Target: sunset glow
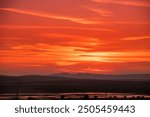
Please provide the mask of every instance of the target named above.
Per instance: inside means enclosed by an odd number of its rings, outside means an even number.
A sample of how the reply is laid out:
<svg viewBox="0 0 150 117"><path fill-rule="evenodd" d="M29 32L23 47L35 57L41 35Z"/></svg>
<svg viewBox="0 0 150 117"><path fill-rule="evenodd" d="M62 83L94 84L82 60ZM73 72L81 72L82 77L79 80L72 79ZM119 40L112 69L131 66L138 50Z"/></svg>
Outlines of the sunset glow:
<svg viewBox="0 0 150 117"><path fill-rule="evenodd" d="M48 75L50 74L67 72L72 73L89 73L112 74L123 74L150 73L150 14L149 16L150 8L150 1L146 0L43 0L4 0L0 2L0 74L16 75L31 74L37 74Z"/></svg>

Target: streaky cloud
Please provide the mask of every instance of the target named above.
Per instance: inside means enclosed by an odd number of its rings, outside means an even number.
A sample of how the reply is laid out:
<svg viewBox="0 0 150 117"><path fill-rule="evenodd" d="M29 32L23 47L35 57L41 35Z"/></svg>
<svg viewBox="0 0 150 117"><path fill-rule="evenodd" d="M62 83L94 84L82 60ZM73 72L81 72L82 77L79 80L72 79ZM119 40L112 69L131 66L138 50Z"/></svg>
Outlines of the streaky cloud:
<svg viewBox="0 0 150 117"><path fill-rule="evenodd" d="M131 6L142 7L150 7L150 3L149 2L141 1L135 1L121 0L91 0L91 1L99 3L113 4L118 4Z"/></svg>
<svg viewBox="0 0 150 117"><path fill-rule="evenodd" d="M102 16L113 16L113 13L111 11L101 8L97 8L84 6L80 6L92 12L94 12L101 15Z"/></svg>
<svg viewBox="0 0 150 117"><path fill-rule="evenodd" d="M2 10L12 12L23 14L35 16L44 18L55 19L69 21L76 23L83 24L98 24L98 21L90 20L84 18L74 17L61 15L48 13L43 12L39 11L29 10L24 10L13 8L0 8L0 10Z"/></svg>
<svg viewBox="0 0 150 117"><path fill-rule="evenodd" d="M126 37L120 40L125 40L129 41L140 40L146 39L150 39L150 36L137 36L133 37Z"/></svg>
<svg viewBox="0 0 150 117"><path fill-rule="evenodd" d="M105 28L94 28L90 27L92 28L85 27L87 28L83 27L79 27L75 26L77 27L73 26L41 26L27 25L0 25L0 28L7 29L64 29L79 30L87 30L91 31L89 30L102 31L111 32L115 32L117 31Z"/></svg>

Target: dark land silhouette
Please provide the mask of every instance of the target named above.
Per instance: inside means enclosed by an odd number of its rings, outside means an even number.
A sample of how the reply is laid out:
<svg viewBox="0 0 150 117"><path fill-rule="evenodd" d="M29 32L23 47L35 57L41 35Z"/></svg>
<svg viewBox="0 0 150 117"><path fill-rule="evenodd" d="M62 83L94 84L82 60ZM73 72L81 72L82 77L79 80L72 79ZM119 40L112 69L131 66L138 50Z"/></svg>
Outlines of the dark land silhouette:
<svg viewBox="0 0 150 117"><path fill-rule="evenodd" d="M85 92L83 93L90 92L97 92L114 93L132 93L137 94L150 95L150 74L146 74L118 75L110 75L90 74L70 74L65 73L61 74L57 74L48 76L33 75L19 76L0 76L0 94L14 94L16 95L16 99L21 94L25 93L29 93L33 95L39 93L66 93ZM90 99L88 95L84 93L81 99ZM144 97L140 96L138 97L132 97L132 99L144 99ZM118 98L114 96L110 96L106 98L109 99L116 99ZM60 99L65 99L65 95L60 95ZM99 99L99 97L95 96L91 99ZM32 96L29 96L28 99L33 99ZM125 95L122 99L128 99ZM70 99L72 98L68 98L66 99Z"/></svg>

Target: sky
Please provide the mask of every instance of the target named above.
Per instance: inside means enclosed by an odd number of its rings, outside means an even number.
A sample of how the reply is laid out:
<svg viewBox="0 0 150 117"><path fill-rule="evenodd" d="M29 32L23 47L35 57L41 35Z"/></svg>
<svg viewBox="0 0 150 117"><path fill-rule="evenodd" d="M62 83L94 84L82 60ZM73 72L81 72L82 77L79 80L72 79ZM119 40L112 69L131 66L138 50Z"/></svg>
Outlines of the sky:
<svg viewBox="0 0 150 117"><path fill-rule="evenodd" d="M150 73L150 0L0 0L0 74L9 75L27 75L31 74L38 75L46 75L58 73L85 73L108 74L141 74Z"/></svg>

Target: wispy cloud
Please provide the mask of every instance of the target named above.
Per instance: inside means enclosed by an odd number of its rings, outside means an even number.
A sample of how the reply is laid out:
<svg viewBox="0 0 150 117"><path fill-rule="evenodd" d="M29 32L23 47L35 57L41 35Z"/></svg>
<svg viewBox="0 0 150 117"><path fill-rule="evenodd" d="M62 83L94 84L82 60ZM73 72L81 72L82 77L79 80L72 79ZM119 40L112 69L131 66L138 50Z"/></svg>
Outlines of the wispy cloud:
<svg viewBox="0 0 150 117"><path fill-rule="evenodd" d="M84 18L74 17L61 15L48 13L42 12L31 10L24 10L13 8L0 8L0 10L8 11L22 14L30 15L40 17L54 19L62 20L69 21L82 24L97 24L98 22L99 21L89 20Z"/></svg>
<svg viewBox="0 0 150 117"><path fill-rule="evenodd" d="M113 13L111 11L101 8L93 8L95 7L91 8L93 7L81 6L82 7L92 12L94 12L100 14L102 16L113 16Z"/></svg>
<svg viewBox="0 0 150 117"><path fill-rule="evenodd" d="M55 43L56 44L61 44L61 43L65 45L69 45L71 46L75 45L79 47L84 47L91 46L89 47L99 45L105 45L105 43L103 42L98 38L90 36L78 35L67 34L55 33L45 33L40 35L44 37L54 38L56 40Z"/></svg>
<svg viewBox="0 0 150 117"><path fill-rule="evenodd" d="M137 36L133 37L126 37L120 40L126 40L131 41L129 40L133 41L131 40L137 40L150 39L150 36Z"/></svg>
<svg viewBox="0 0 150 117"><path fill-rule="evenodd" d="M150 3L148 2L140 1L142 2L134 1L118 1L119 4L128 5L132 6L145 7L150 7ZM117 2L116 1L116 3L117 3Z"/></svg>
<svg viewBox="0 0 150 117"><path fill-rule="evenodd" d="M100 3L108 3L119 4L132 6L143 7L150 7L150 2L140 1L134 1L120 0L90 0L92 1Z"/></svg>
<svg viewBox="0 0 150 117"><path fill-rule="evenodd" d="M81 40L79 39L85 40L89 40L87 39L94 41L100 40L94 37L87 36L81 35L71 35L67 34L53 33L45 33L41 35L49 37L62 38L67 38Z"/></svg>
<svg viewBox="0 0 150 117"><path fill-rule="evenodd" d="M81 47L75 47L53 46L53 45L38 43L40 44L32 45L22 45L14 46L13 45L12 50L2 50L0 51L0 55L2 55L1 61L15 62L17 63L19 61L15 61L18 60L16 59L23 58L19 60L22 61L22 60L27 62L36 63L40 61L47 63L48 61L52 63L61 64L64 62L76 62L74 63L81 62L89 61L98 62L121 62L132 62L137 61L135 62L146 61L150 61L149 58L150 56L149 51L144 51L146 52L141 51L137 52L138 51L117 52L119 51L114 52L110 51L106 52L103 51L99 52L81 51L81 49L85 49ZM38 51L31 51L35 49L42 50L42 52ZM32 60L29 59L33 58L32 59ZM35 60L36 58L36 62Z"/></svg>
<svg viewBox="0 0 150 117"><path fill-rule="evenodd" d="M95 28L97 27L94 28L90 27L92 28L84 27L70 26L40 26L26 25L0 25L0 28L7 29L63 29L78 30L88 30L91 31L89 30L101 31L112 32L116 32L117 31L113 30L105 28Z"/></svg>

